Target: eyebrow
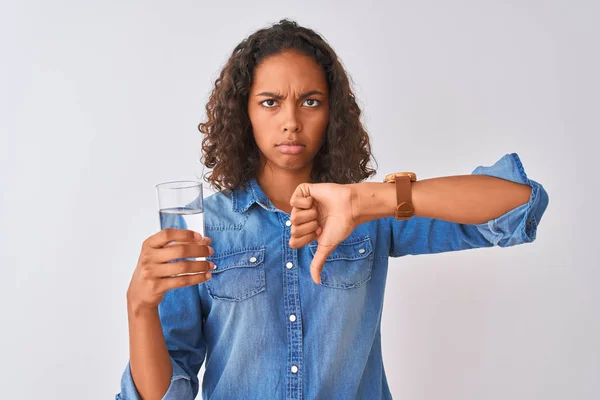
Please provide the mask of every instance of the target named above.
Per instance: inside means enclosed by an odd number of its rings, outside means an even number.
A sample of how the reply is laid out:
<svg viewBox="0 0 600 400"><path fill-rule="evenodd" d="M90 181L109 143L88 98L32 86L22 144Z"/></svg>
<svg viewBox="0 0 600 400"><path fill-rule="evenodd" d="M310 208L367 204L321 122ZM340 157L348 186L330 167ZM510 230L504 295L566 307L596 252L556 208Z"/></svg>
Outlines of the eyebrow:
<svg viewBox="0 0 600 400"><path fill-rule="evenodd" d="M263 92L256 95L257 96L271 97L276 99L279 100L283 99L283 96L270 92ZM299 99L303 99L312 95L316 95L316 94L320 95L324 95L323 93L317 90L312 90L301 95Z"/></svg>

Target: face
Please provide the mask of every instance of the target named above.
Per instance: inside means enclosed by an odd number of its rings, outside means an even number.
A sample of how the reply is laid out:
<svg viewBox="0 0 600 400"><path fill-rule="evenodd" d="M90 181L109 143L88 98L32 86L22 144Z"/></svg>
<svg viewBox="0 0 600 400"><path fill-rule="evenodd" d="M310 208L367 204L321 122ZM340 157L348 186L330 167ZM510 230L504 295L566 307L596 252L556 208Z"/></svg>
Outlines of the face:
<svg viewBox="0 0 600 400"><path fill-rule="evenodd" d="M329 114L328 91L325 72L312 58L296 51L285 51L285 52L266 58L257 66L249 96L248 109L255 140L266 162L266 167L298 171L311 169L313 160L321 145L327 128Z"/></svg>

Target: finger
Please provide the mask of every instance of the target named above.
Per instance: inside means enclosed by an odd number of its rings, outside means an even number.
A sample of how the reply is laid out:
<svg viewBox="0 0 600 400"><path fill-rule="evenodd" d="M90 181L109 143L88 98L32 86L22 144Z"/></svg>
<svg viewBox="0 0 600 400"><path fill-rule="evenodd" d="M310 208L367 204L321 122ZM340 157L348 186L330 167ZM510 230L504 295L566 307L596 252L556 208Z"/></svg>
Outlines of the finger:
<svg viewBox="0 0 600 400"><path fill-rule="evenodd" d="M214 269L214 263L209 261L202 261L182 260L173 263L159 264L152 268L153 274L155 278L161 278L172 277L175 275L184 274L203 273L208 272Z"/></svg>
<svg viewBox="0 0 600 400"><path fill-rule="evenodd" d="M307 235L297 238L292 237L289 241L289 246L292 248L300 248L317 239L318 235L314 232Z"/></svg>
<svg viewBox="0 0 600 400"><path fill-rule="evenodd" d="M202 241L203 239L201 234L187 229L170 228L166 228L153 235L148 238L144 241L144 246L152 248L160 248L166 245L171 242L195 242Z"/></svg>
<svg viewBox="0 0 600 400"><path fill-rule="evenodd" d="M312 207L306 210L305 209L293 208L292 212L290 216L290 220L292 223L292 225L300 225L307 222L312 220L316 220L318 216L318 212L316 207Z"/></svg>
<svg viewBox="0 0 600 400"><path fill-rule="evenodd" d="M290 233L292 237L296 237L299 238L314 232L315 234L319 226L318 221L314 220L309 222L298 225L292 225Z"/></svg>
<svg viewBox="0 0 600 400"><path fill-rule="evenodd" d="M189 286L196 285L204 282L212 278L212 276L210 272L205 273L164 278L159 281L159 289L162 293L172 289Z"/></svg>
<svg viewBox="0 0 600 400"><path fill-rule="evenodd" d="M310 195L310 185L306 183L298 185L292 196L290 200L290 206L303 209L309 209L312 205L313 199Z"/></svg>
<svg viewBox="0 0 600 400"><path fill-rule="evenodd" d="M156 249L152 251L152 261L156 263L164 263L181 258L187 258L208 257L215 253L212 247L197 243L187 243L185 244L178 244L168 245L160 249Z"/></svg>
<svg viewBox="0 0 600 400"><path fill-rule="evenodd" d="M334 246L328 246L321 244L319 244L316 251L310 266L310 272L314 282L317 284L321 283L320 275L324 265L327 258L331 253L334 249Z"/></svg>

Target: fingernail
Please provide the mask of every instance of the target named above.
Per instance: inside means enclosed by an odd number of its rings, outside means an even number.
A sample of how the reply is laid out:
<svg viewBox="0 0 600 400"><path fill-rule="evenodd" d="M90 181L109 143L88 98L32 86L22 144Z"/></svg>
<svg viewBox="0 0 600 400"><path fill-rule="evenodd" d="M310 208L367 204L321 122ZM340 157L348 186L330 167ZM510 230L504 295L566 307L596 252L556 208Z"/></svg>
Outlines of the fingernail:
<svg viewBox="0 0 600 400"><path fill-rule="evenodd" d="M194 236L196 239L201 239L202 237L202 235L200 233L196 232L195 231Z"/></svg>
<svg viewBox="0 0 600 400"><path fill-rule="evenodd" d="M212 270L217 269L217 267L213 262L212 264L212 268L210 269L214 269Z"/></svg>
<svg viewBox="0 0 600 400"><path fill-rule="evenodd" d="M209 279L212 277L212 274L209 272L206 273L206 278Z"/></svg>

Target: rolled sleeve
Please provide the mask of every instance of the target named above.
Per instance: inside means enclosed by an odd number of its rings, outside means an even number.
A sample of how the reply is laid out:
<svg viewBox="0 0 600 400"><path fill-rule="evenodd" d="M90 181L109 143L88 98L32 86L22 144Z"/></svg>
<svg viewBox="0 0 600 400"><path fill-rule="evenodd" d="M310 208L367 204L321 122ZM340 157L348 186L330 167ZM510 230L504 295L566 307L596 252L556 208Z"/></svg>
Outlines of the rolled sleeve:
<svg viewBox="0 0 600 400"><path fill-rule="evenodd" d="M537 228L547 207L549 200L548 194L541 184L528 178L519 156L515 152L504 156L492 166L480 166L475 169L472 174L493 176L514 182L528 185L533 189L528 203L519 206L499 217L484 223L475 225L479 232L494 246L506 247L531 242L536 239Z"/></svg>
<svg viewBox="0 0 600 400"><path fill-rule="evenodd" d="M172 368L172 376L170 385L167 391L163 397L163 400L177 400L193 399L192 388L190 383L191 379L179 365L171 358ZM132 377L129 362L121 378L121 392L115 396L115 400L141 400L141 397L135 385Z"/></svg>

